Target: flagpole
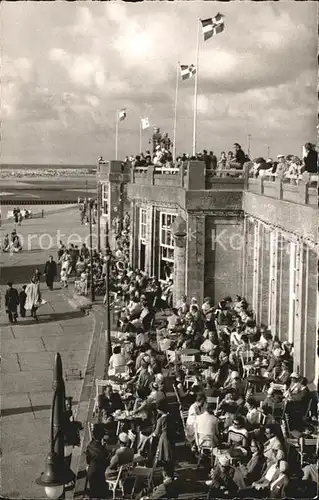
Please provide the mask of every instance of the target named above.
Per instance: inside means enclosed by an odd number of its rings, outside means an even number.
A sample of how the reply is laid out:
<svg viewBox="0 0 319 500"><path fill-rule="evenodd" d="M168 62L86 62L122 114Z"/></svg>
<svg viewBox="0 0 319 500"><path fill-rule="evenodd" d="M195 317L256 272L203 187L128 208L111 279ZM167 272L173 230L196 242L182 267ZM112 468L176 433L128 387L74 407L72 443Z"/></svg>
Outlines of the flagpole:
<svg viewBox="0 0 319 500"><path fill-rule="evenodd" d="M119 115L119 111L117 108L116 113L116 123L115 140L115 160L119 159L118 158L118 125Z"/></svg>
<svg viewBox="0 0 319 500"><path fill-rule="evenodd" d="M141 117L140 120L140 140L139 149L139 153L142 153L142 126Z"/></svg>
<svg viewBox="0 0 319 500"><path fill-rule="evenodd" d="M197 42L196 63L195 83L194 92L194 108L193 129L193 148L192 153L194 157L196 153L196 139L197 117L197 102L198 84L199 62L199 53L200 31L200 19L198 19L198 27Z"/></svg>
<svg viewBox="0 0 319 500"><path fill-rule="evenodd" d="M173 160L175 163L176 159L176 140L177 120L177 115L178 95L179 84L180 70L180 64L178 61L177 65L176 80L175 100L174 119L173 141Z"/></svg>

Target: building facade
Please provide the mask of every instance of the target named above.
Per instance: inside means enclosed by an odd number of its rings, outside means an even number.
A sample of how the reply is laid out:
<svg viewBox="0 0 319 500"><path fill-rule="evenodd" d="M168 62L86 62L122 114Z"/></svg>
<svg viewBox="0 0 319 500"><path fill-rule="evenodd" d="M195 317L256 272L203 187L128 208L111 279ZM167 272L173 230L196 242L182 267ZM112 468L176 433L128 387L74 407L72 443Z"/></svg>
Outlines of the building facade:
<svg viewBox="0 0 319 500"><path fill-rule="evenodd" d="M294 343L295 359L295 369L312 381L318 374L317 351L318 299L317 264L318 258L317 233L317 189L302 181L297 185L287 184L280 180L250 179L246 171L241 173L225 172L224 177L207 177L203 162L191 162L177 170L153 167L130 169L119 162L110 161L101 167L99 180L102 186L102 209L105 203L108 207L102 218L101 224L107 220L112 234L111 240L115 246L115 219L128 211L131 218L131 236L130 259L133 266L163 280L171 274L174 280L174 296L176 301L183 293L201 302L205 296L210 296L215 303L228 295L233 296L237 294L245 296L255 311L257 323L266 325L282 340L288 340Z"/></svg>

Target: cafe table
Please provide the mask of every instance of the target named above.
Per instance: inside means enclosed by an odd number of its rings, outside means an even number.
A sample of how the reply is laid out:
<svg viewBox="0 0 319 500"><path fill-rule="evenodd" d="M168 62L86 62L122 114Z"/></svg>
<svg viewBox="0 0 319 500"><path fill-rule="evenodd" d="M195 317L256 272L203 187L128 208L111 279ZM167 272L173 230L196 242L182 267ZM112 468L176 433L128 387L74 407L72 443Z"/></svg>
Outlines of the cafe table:
<svg viewBox="0 0 319 500"><path fill-rule="evenodd" d="M119 433L122 425L126 423L131 423L135 428L138 427L141 422L146 420L147 418L147 413L142 412L137 414L133 415L131 411L126 410L122 411L117 410L117 411L112 414L113 417L115 422L117 422L117 436Z"/></svg>

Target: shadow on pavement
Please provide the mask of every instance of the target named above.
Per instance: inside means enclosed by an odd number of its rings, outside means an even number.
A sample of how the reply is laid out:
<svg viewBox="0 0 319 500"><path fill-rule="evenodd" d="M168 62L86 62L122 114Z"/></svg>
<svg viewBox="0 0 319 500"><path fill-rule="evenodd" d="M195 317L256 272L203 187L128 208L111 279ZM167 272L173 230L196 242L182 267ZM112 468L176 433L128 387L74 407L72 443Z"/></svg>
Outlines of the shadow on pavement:
<svg viewBox="0 0 319 500"><path fill-rule="evenodd" d="M20 325L43 324L53 322L58 322L72 319L81 318L87 316L81 311L69 311L71 312L55 313L46 314L44 315L38 314L38 321L35 321L32 317L24 318L13 325L15 326ZM5 323L0 323L0 327L8 326L11 323L7 322Z"/></svg>
<svg viewBox="0 0 319 500"><path fill-rule="evenodd" d="M2 417L5 417L13 415L17 415L26 413L30 413L40 411L47 410L51 409L52 405L38 405L38 406L14 408L6 409L1 409L0 413ZM73 401L73 404L77 404L77 401Z"/></svg>

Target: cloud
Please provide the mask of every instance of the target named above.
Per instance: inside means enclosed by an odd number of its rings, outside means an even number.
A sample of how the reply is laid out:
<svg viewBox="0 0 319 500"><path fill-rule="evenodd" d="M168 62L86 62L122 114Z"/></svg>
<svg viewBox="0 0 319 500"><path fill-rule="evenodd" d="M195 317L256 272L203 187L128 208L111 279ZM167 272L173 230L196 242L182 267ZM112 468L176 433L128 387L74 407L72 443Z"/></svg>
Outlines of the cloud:
<svg viewBox="0 0 319 500"><path fill-rule="evenodd" d="M214 16L211 2L155 2L137 4L93 2L89 4L58 2L37 4L37 11L30 2L22 2L17 11L8 1L2 5L3 30L2 99L1 109L3 137L2 151L7 161L18 156L39 162L49 154L58 161L86 162L101 154L113 155L115 110L127 106L127 118L121 125L120 149L122 155L134 152L139 143L139 118L146 115L153 124L172 134L177 63L196 64L197 19ZM265 143L271 142L274 149L291 151L296 145L308 139L314 141L317 102L316 87L316 55L317 47L316 6L308 2L280 2L276 3L232 2L222 6L226 24L226 31L206 42L200 41L198 96L198 148L226 149L235 140L245 143L247 133L253 134L254 147L264 148ZM194 78L179 84L177 149L189 151L192 141Z"/></svg>

